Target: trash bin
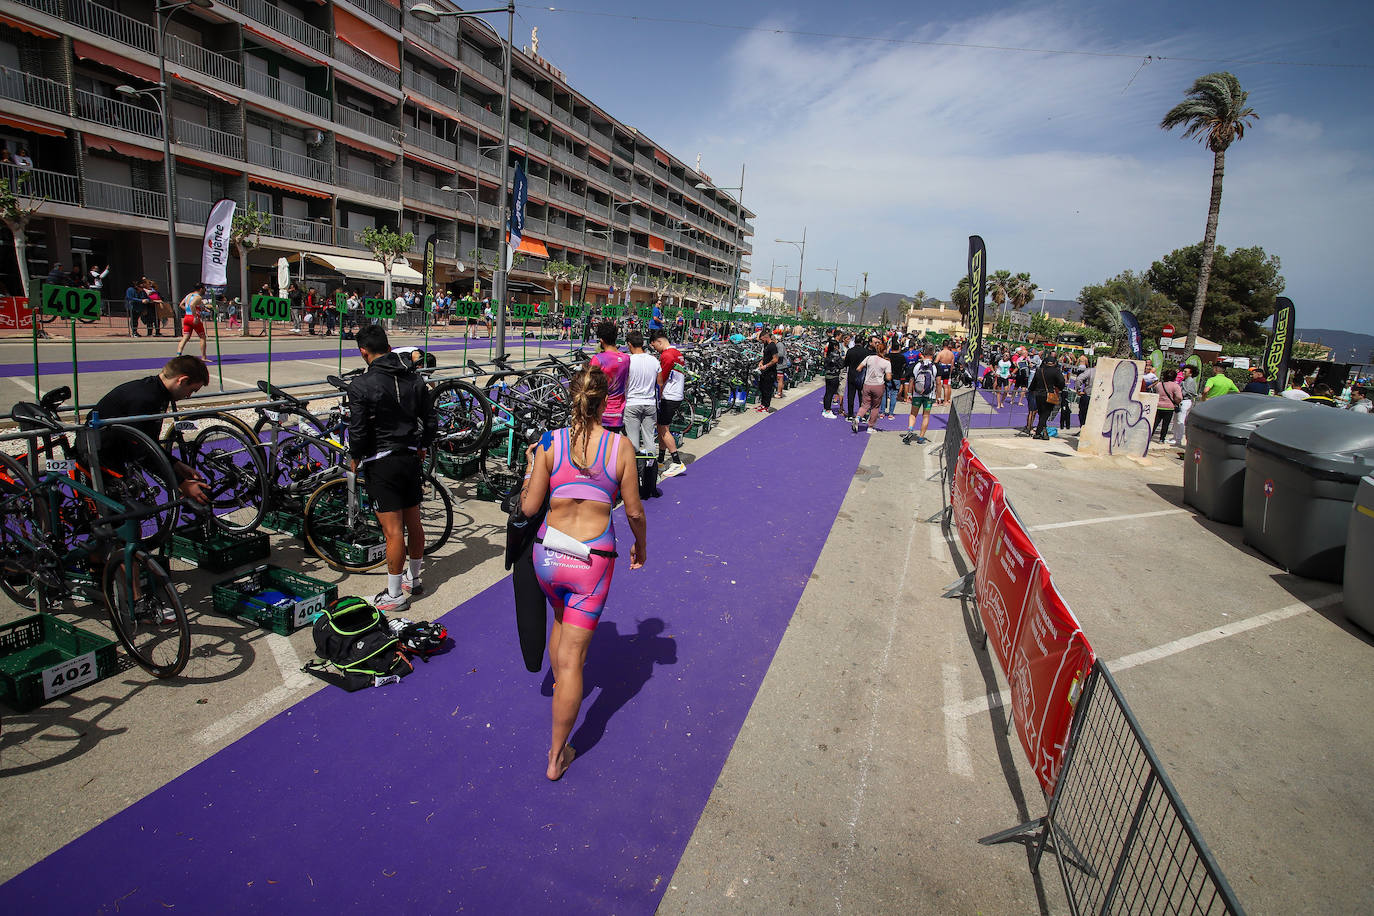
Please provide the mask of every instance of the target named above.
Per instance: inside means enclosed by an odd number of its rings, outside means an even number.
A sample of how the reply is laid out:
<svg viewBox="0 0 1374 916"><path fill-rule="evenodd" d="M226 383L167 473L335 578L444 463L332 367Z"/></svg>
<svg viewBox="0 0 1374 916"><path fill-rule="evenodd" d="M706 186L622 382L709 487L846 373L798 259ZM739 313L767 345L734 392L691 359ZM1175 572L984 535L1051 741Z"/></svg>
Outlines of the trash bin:
<svg viewBox="0 0 1374 916"><path fill-rule="evenodd" d="M1340 583L1344 573L1349 516L1361 478L1374 472L1374 415L1316 406L1274 419L1252 433L1247 448L1243 509L1244 540L1293 574Z"/></svg>
<svg viewBox="0 0 1374 916"><path fill-rule="evenodd" d="M1302 401L1250 393L1235 393L1203 402L1193 408L1187 417L1183 500L1211 519L1229 525L1240 525L1243 517L1243 489L1245 477L1246 444L1254 430L1278 417L1317 408Z"/></svg>
<svg viewBox="0 0 1374 916"><path fill-rule="evenodd" d="M1347 618L1374 636L1374 562L1370 562L1374 555L1374 476L1367 476L1360 482L1350 517L1346 547L1343 601Z"/></svg>

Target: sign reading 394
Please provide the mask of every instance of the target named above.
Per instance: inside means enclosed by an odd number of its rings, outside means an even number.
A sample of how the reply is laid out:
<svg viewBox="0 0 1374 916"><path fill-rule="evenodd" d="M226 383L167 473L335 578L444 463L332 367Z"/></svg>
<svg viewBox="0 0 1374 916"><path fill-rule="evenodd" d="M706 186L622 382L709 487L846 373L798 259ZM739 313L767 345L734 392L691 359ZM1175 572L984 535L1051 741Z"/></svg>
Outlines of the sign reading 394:
<svg viewBox="0 0 1374 916"><path fill-rule="evenodd" d="M41 313L90 323L101 318L101 296L99 290L48 284L44 284L41 291Z"/></svg>
<svg viewBox="0 0 1374 916"><path fill-rule="evenodd" d="M363 303L364 317L371 320L394 319L396 314L396 304L394 300L385 298L366 298Z"/></svg>
<svg viewBox="0 0 1374 916"><path fill-rule="evenodd" d="M289 321L291 317L290 301L286 298L259 294L251 297L249 311L249 318L253 320L263 320L276 322Z"/></svg>

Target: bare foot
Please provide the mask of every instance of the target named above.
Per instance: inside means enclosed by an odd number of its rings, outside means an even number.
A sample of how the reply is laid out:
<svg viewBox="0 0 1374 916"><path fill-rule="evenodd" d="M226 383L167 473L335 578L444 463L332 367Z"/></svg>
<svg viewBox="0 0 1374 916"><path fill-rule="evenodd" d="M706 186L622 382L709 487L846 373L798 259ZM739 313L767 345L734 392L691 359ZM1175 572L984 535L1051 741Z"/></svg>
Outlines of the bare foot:
<svg viewBox="0 0 1374 916"><path fill-rule="evenodd" d="M550 781L555 781L561 778L567 770L575 755L574 749L566 743L557 755L550 751L548 767L546 771L546 776Z"/></svg>

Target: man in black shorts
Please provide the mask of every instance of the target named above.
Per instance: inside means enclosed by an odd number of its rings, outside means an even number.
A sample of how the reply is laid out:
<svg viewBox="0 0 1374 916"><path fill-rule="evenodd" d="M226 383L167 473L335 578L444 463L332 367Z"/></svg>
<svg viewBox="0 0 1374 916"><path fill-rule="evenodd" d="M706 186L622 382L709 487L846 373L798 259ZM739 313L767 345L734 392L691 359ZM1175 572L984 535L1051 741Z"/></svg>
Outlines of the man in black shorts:
<svg viewBox="0 0 1374 916"><path fill-rule="evenodd" d="M436 433L437 422L423 377L391 350L385 331L378 325L369 325L357 331L356 344L369 369L351 383L347 394L350 413L349 444L352 470L362 468L371 500L386 539L388 587L374 598L374 606L385 612L403 611L409 604L409 596L422 594L421 571L424 539L419 506L422 494L422 460Z"/></svg>

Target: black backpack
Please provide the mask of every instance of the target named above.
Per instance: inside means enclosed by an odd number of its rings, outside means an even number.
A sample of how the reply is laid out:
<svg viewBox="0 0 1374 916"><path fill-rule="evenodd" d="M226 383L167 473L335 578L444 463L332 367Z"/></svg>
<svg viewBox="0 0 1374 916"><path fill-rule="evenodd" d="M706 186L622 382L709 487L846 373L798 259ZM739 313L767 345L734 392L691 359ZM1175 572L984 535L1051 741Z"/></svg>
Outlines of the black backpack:
<svg viewBox="0 0 1374 916"><path fill-rule="evenodd" d="M351 595L338 599L326 606L313 625L313 635L318 659L306 665L304 670L351 692L367 687L378 686L409 674L413 669L383 614L365 600ZM337 673L327 671L331 666Z"/></svg>

